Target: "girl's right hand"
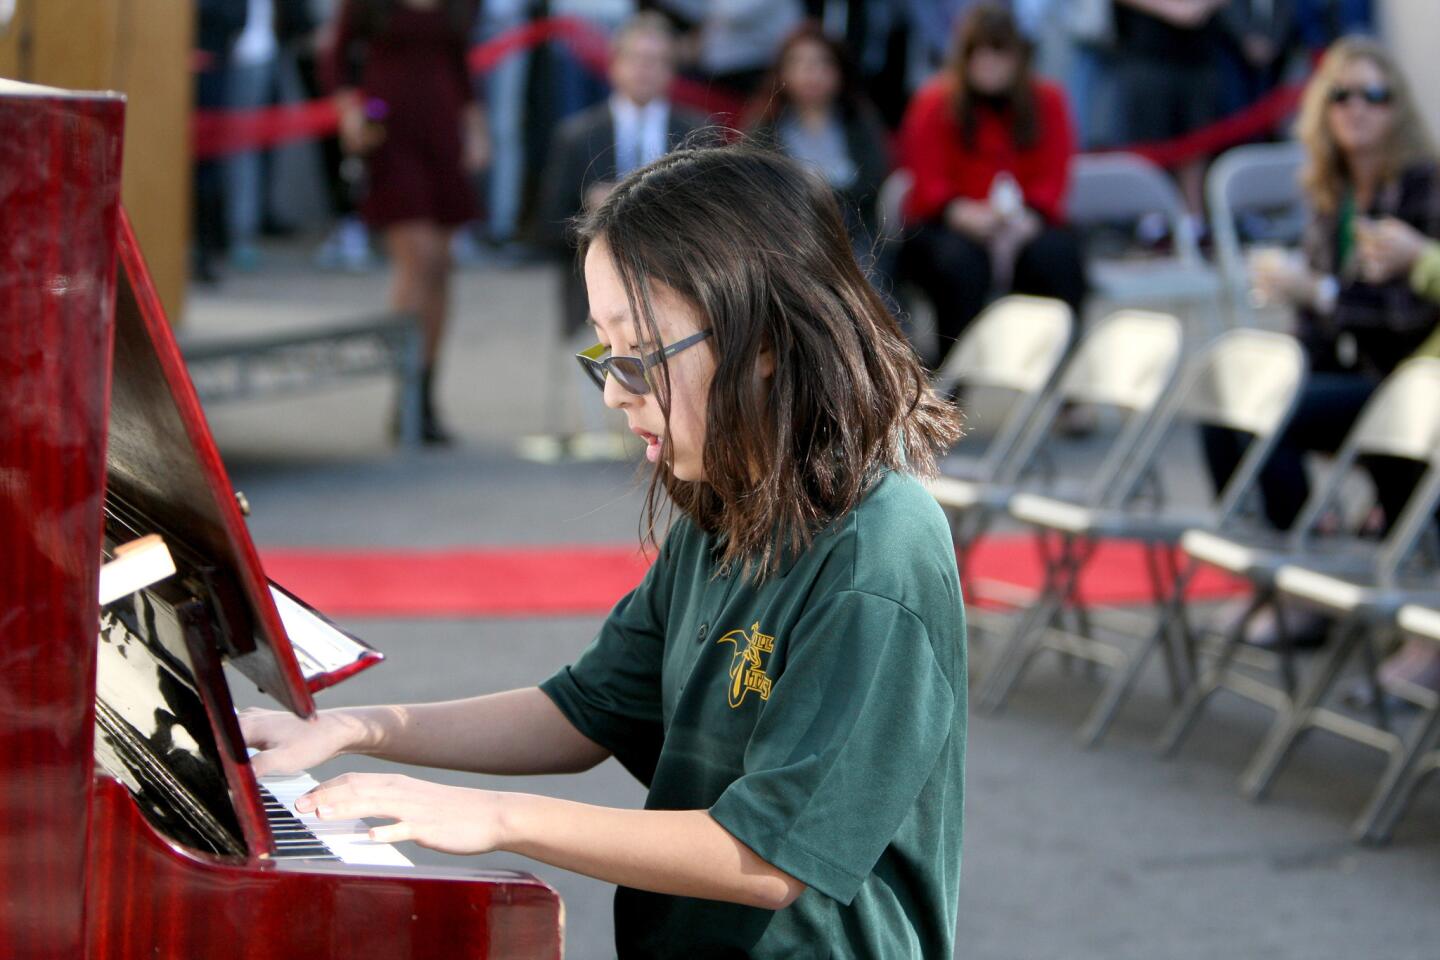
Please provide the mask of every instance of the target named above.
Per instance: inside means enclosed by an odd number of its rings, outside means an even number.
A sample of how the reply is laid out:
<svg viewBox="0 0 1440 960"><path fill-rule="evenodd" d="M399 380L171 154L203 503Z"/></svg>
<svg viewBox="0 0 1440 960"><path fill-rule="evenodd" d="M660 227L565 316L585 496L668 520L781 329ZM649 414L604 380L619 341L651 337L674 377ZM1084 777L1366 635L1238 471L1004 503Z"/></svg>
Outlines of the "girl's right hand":
<svg viewBox="0 0 1440 960"><path fill-rule="evenodd" d="M241 732L247 745L260 751L251 757L252 770L257 777L275 774L295 774L320 764L350 750L360 742L364 732L364 725L359 718L343 710L322 711L307 720L285 711L248 708L239 712Z"/></svg>

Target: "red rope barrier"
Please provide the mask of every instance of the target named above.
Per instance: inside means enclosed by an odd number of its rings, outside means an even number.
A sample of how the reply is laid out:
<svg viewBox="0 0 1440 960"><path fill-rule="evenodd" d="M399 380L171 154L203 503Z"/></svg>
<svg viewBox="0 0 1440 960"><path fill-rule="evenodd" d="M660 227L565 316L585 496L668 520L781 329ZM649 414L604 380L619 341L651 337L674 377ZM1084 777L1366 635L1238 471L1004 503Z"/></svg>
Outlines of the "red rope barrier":
<svg viewBox="0 0 1440 960"><path fill-rule="evenodd" d="M1232 146L1260 139L1271 134L1282 121L1295 111L1304 88L1303 82L1276 89L1247 107L1216 122L1169 141L1138 144L1095 152L1129 152L1141 155L1162 167L1173 168L1195 158L1215 155Z"/></svg>
<svg viewBox="0 0 1440 960"><path fill-rule="evenodd" d="M255 109L237 110L212 109L196 112L192 121L193 155L198 160L213 159L236 153L267 149L296 141L323 138L334 134L338 126L338 112L334 102L327 98Z"/></svg>
<svg viewBox="0 0 1440 960"><path fill-rule="evenodd" d="M321 138L334 134L338 125L338 112L328 97L308 101L243 110L209 109L196 112L193 118L193 151L196 159L212 159L239 152L262 150L301 140ZM505 32L469 51L466 62L472 73L487 73L509 56L551 41L563 42L584 68L602 76L608 69L608 39L602 30L578 18L558 17L534 21ZM743 105L736 97L682 77L672 84L671 97L677 103L716 117L718 122L738 115Z"/></svg>
<svg viewBox="0 0 1440 960"><path fill-rule="evenodd" d="M239 152L268 149L291 142L331 136L338 127L338 113L328 97L314 100L247 110L198 110L193 117L193 155L198 159L212 159ZM1297 107L1303 83L1277 89L1245 109L1181 137L1162 142L1138 144L1099 152L1127 151L1141 154L1159 165L1174 168L1193 158L1217 154L1227 147L1266 136ZM551 41L563 42L584 68L602 76L608 68L608 39L602 30L576 17L558 17L537 20L503 33L470 49L466 62L473 73L487 73L509 56ZM673 101L703 113L719 126L733 124L744 108L741 99L688 78L678 78L671 87Z"/></svg>

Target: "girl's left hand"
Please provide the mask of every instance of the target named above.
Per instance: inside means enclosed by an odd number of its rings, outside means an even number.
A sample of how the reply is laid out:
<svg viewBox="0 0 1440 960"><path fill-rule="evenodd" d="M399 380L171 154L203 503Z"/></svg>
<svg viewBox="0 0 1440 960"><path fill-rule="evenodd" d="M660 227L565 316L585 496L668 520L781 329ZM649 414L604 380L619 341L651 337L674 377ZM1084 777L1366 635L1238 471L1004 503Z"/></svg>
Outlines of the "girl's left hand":
<svg viewBox="0 0 1440 960"><path fill-rule="evenodd" d="M502 835L503 793L438 784L401 775L349 773L324 782L295 801L300 812L313 812L322 820L378 818L396 821L370 829L371 840L389 843L413 841L425 847L452 854L478 854L498 849Z"/></svg>

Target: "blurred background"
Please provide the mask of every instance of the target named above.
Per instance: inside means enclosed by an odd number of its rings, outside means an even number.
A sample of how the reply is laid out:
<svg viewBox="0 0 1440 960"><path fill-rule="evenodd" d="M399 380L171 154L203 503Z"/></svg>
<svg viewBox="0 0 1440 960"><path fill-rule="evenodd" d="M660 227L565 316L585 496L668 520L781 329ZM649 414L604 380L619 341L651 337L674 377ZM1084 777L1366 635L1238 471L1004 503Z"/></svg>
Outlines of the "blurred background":
<svg viewBox="0 0 1440 960"><path fill-rule="evenodd" d="M641 450L576 369L572 354L590 345L568 226L627 173L680 144L752 138L794 156L832 184L858 258L941 387L965 407L971 428L932 489L953 521L972 617L974 685L958 956L981 958L1432 958L1440 954L1440 795L1421 781L1440 760L1440 581L1435 519L1439 496L1440 328L1440 173L1432 135L1440 121L1440 5L1426 0L16 0L0 0L0 77L129 94L123 196L270 576L385 652L390 662L320 696L321 705L456 697L538 682L579 654L612 603L640 578ZM613 956L606 885L499 854L478 865L532 870L563 893L570 958ZM615 762L578 777L520 782L441 776L616 805L640 805L644 792ZM236 676L240 704L267 701ZM315 775L368 766L346 757Z"/></svg>

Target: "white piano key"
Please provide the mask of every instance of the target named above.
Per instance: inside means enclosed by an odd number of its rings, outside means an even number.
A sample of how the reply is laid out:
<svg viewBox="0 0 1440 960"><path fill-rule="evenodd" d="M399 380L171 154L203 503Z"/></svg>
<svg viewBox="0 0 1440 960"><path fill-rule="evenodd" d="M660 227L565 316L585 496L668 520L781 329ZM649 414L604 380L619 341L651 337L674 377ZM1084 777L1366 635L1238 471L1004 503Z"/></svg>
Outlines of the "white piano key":
<svg viewBox="0 0 1440 960"><path fill-rule="evenodd" d="M277 776L258 778L261 785L314 835L316 839L344 863L361 865L396 866L414 866L394 845L371 840L368 835L369 825L359 820L321 820L310 813L301 813L295 809L295 800L318 784L308 773L289 776Z"/></svg>

